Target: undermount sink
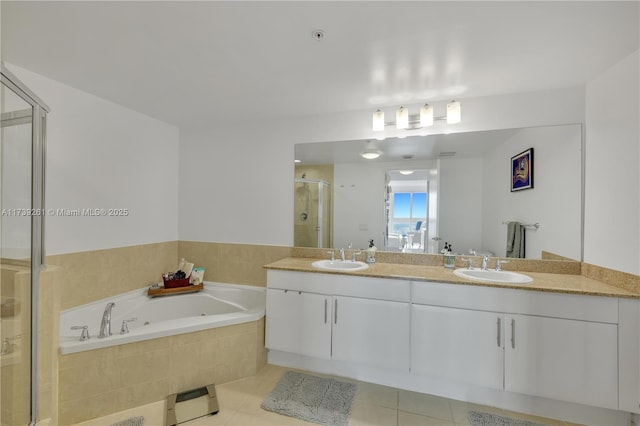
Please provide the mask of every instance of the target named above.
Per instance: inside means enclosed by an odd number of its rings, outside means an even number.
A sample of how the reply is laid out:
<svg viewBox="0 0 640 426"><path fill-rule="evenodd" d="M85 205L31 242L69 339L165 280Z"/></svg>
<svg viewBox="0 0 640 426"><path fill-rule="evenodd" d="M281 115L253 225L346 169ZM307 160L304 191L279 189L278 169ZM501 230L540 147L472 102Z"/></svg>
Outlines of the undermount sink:
<svg viewBox="0 0 640 426"><path fill-rule="evenodd" d="M489 270L475 269L462 268L454 270L454 274L460 277L473 280L501 283L507 283L524 284L533 282L533 278L521 273L510 271L503 271Z"/></svg>
<svg viewBox="0 0 640 426"><path fill-rule="evenodd" d="M357 271L366 269L369 267L366 263L359 261L352 261L330 260L320 260L312 263L312 266L321 269L337 271Z"/></svg>

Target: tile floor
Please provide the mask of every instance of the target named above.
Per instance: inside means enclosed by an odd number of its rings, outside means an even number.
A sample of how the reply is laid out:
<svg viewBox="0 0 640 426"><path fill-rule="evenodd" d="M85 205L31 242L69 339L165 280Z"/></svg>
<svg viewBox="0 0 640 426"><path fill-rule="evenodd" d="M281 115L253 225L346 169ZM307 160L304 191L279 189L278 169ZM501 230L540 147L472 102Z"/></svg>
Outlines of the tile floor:
<svg viewBox="0 0 640 426"><path fill-rule="evenodd" d="M349 422L349 426L415 426L419 425L430 426L442 426L469 425L466 413L470 410L477 410L515 417L552 425L566 425L565 422L520 414L464 402L357 381L357 391ZM182 424L190 426L262 426L314 425L314 424L263 410L259 407L262 401L274 387L284 372L291 369L272 365L268 365L255 376L216 386L220 410L218 414L193 420ZM352 381L342 378L341 380Z"/></svg>

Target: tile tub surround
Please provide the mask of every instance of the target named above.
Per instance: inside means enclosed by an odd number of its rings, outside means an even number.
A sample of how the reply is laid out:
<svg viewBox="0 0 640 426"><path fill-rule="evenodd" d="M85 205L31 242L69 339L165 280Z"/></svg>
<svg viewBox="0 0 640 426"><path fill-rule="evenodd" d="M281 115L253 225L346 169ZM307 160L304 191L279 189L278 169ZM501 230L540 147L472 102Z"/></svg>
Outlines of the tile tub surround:
<svg viewBox="0 0 640 426"><path fill-rule="evenodd" d="M130 344L60 356L59 363L59 425L70 425L165 399L168 395L209 384L221 384L256 374L266 363L266 352L264 348L264 318L258 321Z"/></svg>
<svg viewBox="0 0 640 426"><path fill-rule="evenodd" d="M197 265L205 268L205 279L210 281L261 286L266 286L266 271L263 266L274 261L292 256L292 248L284 246L273 246L263 245L210 242L178 241L178 257L187 259Z"/></svg>
<svg viewBox="0 0 640 426"><path fill-rule="evenodd" d="M81 305L139 288L146 285L159 281L162 273L175 269L178 261L178 245L177 241L132 246L67 254L47 256L47 264L60 267L64 276L60 290L62 310Z"/></svg>

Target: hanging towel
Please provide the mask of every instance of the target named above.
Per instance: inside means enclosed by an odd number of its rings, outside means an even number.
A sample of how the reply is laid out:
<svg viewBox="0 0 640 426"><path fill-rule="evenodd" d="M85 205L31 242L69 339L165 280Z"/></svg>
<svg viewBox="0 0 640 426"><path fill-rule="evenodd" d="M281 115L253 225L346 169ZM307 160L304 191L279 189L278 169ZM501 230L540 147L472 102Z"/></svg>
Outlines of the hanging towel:
<svg viewBox="0 0 640 426"><path fill-rule="evenodd" d="M525 229L523 225L519 222L509 222L507 232L506 253L506 257L513 258L525 258Z"/></svg>

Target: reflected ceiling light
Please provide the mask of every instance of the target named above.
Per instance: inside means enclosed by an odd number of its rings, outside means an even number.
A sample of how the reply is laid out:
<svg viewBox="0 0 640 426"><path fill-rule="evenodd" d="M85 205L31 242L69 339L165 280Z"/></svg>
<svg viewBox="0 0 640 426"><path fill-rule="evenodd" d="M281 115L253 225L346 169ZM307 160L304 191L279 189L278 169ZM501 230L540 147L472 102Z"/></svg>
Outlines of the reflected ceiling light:
<svg viewBox="0 0 640 426"><path fill-rule="evenodd" d="M414 173L414 170L399 170L400 174L405 175L410 175Z"/></svg>
<svg viewBox="0 0 640 426"><path fill-rule="evenodd" d="M369 141L366 144L365 150L359 154L365 159L370 160L380 157L381 153L376 147L374 144Z"/></svg>
<svg viewBox="0 0 640 426"><path fill-rule="evenodd" d="M380 151L368 149L361 153L361 155L362 157L369 160L379 158L381 154Z"/></svg>
<svg viewBox="0 0 640 426"><path fill-rule="evenodd" d="M301 161L302 160L296 159L294 159L294 163L300 163Z"/></svg>
<svg viewBox="0 0 640 426"><path fill-rule="evenodd" d="M432 126L435 120L446 120L448 124L455 124L461 122L461 107L460 102L452 101L447 104L447 112L446 116L434 117L433 107L426 103L420 108L419 115L411 116L409 114L408 108L401 106L396 112L396 122L384 122L384 111L377 109L373 114L372 130L377 132L384 131L384 126L395 125L397 129L408 129L412 130Z"/></svg>

